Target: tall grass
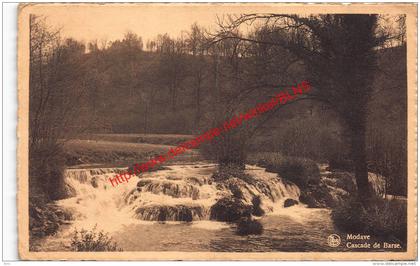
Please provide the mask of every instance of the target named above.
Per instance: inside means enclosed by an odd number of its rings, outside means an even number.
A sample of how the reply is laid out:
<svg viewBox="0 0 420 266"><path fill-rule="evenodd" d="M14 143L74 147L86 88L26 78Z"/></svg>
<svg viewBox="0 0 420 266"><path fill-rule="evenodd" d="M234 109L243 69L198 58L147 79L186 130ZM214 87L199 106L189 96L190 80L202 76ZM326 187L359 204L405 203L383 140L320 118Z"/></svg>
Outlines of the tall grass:
<svg viewBox="0 0 420 266"><path fill-rule="evenodd" d="M350 233L365 233L385 238L398 238L404 245L407 239L407 205L405 201L391 200L375 197L370 200L366 205L362 204L356 197L352 197L347 200L342 202L334 208L331 215L335 225L339 228Z"/></svg>

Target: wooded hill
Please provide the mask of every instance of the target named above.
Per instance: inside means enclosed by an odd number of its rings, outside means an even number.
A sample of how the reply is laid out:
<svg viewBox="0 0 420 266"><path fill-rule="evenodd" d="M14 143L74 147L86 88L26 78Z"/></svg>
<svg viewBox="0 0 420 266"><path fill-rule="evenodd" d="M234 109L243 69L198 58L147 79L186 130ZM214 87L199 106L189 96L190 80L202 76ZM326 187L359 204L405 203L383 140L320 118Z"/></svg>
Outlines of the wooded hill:
<svg viewBox="0 0 420 266"><path fill-rule="evenodd" d="M310 81L307 67L302 60L285 48L261 43L245 43L233 38L212 44L207 34L197 25L192 25L187 36L175 38L162 34L144 45L141 37L128 32L122 40L101 44L94 42L84 44L72 39L61 40L58 33L48 27L42 18L31 17L31 62L30 89L31 143L35 145L37 139L52 136L56 139L75 138L80 134L93 133L141 133L198 134L236 114L266 100L281 89L290 87L304 80ZM378 68L374 73L373 93L368 102L367 133L366 138L369 169L393 177L392 193L406 194L406 127L407 121L406 48L403 42L391 47L383 47L376 50ZM320 101L300 101L283 107L280 112L269 114L253 125L256 132L247 144L255 151L278 151L287 155L307 157L326 162L336 160L343 164L348 160L348 145L345 140L347 132L334 111ZM250 34L255 40L264 39L265 29L261 28Z"/></svg>

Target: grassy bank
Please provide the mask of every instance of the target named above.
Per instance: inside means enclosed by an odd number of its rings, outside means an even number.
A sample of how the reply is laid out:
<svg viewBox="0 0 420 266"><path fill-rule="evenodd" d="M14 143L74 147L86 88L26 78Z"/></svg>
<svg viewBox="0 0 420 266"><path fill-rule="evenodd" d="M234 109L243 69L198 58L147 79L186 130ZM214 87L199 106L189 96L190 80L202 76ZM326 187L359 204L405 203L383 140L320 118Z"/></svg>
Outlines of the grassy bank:
<svg viewBox="0 0 420 266"><path fill-rule="evenodd" d="M176 147L174 145L147 143L140 143L132 142L130 136L124 137L115 137L116 134L111 134L110 139L114 138L120 141L102 140L75 139L67 141L64 145L66 165L70 166L88 164L101 164L109 166L126 166L148 160L154 156L167 153L169 149ZM199 158L198 152L191 150L182 155L175 157L168 163L180 161L193 161ZM171 137L168 135L161 139L163 143L172 143L183 142L180 140L184 140L184 136L181 138ZM159 139L152 136L150 138L152 142L158 142Z"/></svg>
<svg viewBox="0 0 420 266"><path fill-rule="evenodd" d="M191 135L169 134L91 134L87 135L83 135L78 137L78 139L85 140L96 140L116 142L141 143L155 144L166 145L171 145L175 146L180 144L183 142L193 139L195 136Z"/></svg>

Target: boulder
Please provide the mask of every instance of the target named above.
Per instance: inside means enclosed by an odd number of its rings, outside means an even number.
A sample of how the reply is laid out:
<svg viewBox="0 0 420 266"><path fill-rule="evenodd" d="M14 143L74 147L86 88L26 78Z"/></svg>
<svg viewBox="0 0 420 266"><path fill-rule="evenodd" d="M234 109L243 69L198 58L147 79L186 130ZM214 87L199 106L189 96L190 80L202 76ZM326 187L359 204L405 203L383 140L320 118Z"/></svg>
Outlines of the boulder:
<svg viewBox="0 0 420 266"><path fill-rule="evenodd" d="M257 216L262 216L266 213L265 212L261 207L261 197L259 196L254 196L252 200L253 207L252 214L252 215Z"/></svg>
<svg viewBox="0 0 420 266"><path fill-rule="evenodd" d="M253 235L258 235L262 234L263 230L263 228L262 224L258 221L249 217L243 217L237 222L237 226L236 233L239 235L250 235L255 234Z"/></svg>
<svg viewBox="0 0 420 266"><path fill-rule="evenodd" d="M288 199L285 200L284 205L285 208L290 207L294 205L297 205L299 202L293 199L288 198Z"/></svg>
<svg viewBox="0 0 420 266"><path fill-rule="evenodd" d="M228 196L220 199L211 207L210 212L210 219L219 221L228 222L234 222L238 220L243 217L247 217L251 215L253 209L251 205L247 205L241 200L232 196Z"/></svg>
<svg viewBox="0 0 420 266"><path fill-rule="evenodd" d="M137 186L138 187L140 188L145 186L151 183L153 181L149 179L140 179L142 180L138 181Z"/></svg>
<svg viewBox="0 0 420 266"><path fill-rule="evenodd" d="M95 188L99 187L98 186L98 184L97 177L93 177L90 181L91 185Z"/></svg>
<svg viewBox="0 0 420 266"><path fill-rule="evenodd" d="M323 207L310 193L304 192L300 195L299 200L299 201L305 204L310 208L321 208Z"/></svg>
<svg viewBox="0 0 420 266"><path fill-rule="evenodd" d="M337 206L336 205L338 201L339 200L332 196L332 190L328 188L325 184L322 183L318 186L311 186L307 189L301 193L299 199L302 203L307 204L309 208L325 208Z"/></svg>
<svg viewBox="0 0 420 266"><path fill-rule="evenodd" d="M76 190L70 185L66 183L64 185L64 189L63 193L62 198L66 198L75 197L76 195Z"/></svg>

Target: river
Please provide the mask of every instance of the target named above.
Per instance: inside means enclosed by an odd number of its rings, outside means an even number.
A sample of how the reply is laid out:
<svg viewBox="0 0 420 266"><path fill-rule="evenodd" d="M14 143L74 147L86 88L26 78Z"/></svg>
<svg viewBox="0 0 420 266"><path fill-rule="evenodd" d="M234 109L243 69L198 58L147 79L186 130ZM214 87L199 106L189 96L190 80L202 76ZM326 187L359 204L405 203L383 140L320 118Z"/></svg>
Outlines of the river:
<svg viewBox="0 0 420 266"><path fill-rule="evenodd" d="M262 193L262 206L266 211L266 215L258 219L265 229L261 235L238 236L235 232L235 225L209 220L209 209L226 191L210 181L211 174L216 169L214 164L198 163L189 165L176 165L168 166L163 170L147 173L143 177L141 186L133 177L128 184L121 184L117 187L112 187L108 181L115 173L125 169L106 168L67 169L65 180L75 196L55 203L73 212L74 220L62 226L56 235L44 238L38 245L42 251L61 251L70 250L71 238L74 230L97 228L108 233L124 251L205 251L228 252L311 251L338 251L327 245L327 238L330 234L337 233L330 218L330 209L308 208L301 203L284 209L284 199L298 199L300 191L295 185L278 178L276 174L266 172L264 169L254 166L247 166L247 172L259 178L266 186L247 186L243 189L251 194ZM192 222L177 221L186 208L192 214ZM167 222L158 221L162 215L163 208Z"/></svg>

